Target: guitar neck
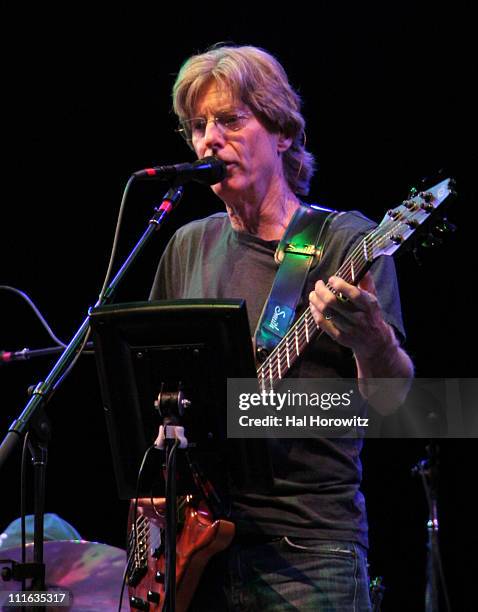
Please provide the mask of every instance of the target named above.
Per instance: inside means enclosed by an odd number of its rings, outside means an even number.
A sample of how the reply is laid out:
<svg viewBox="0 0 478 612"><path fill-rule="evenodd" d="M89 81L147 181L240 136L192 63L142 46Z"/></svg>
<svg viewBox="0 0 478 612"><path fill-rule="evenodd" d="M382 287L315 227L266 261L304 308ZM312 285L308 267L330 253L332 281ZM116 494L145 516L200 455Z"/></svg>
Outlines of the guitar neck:
<svg viewBox="0 0 478 612"><path fill-rule="evenodd" d="M310 307L307 307L288 332L257 370L257 376L262 389L267 390L272 389L277 382L286 376L289 371L312 341L323 333L316 325ZM344 262L335 275L340 277L350 284L356 285L365 273L372 261L368 247L369 242L373 239L371 233L365 237ZM331 290L331 286L327 285Z"/></svg>
<svg viewBox="0 0 478 612"><path fill-rule="evenodd" d="M425 192L416 193L397 207L388 211L381 223L364 237L346 259L335 275L341 277L349 284L356 285L376 258L381 255L391 256L404 245L419 227L430 217L448 196L454 193L454 180L445 179ZM276 382L284 378L291 368L307 347L322 331L317 328L309 306L257 370L257 376L263 390L272 390ZM440 231L443 232L450 228L445 220L441 225ZM331 286L327 285L330 290L335 291Z"/></svg>

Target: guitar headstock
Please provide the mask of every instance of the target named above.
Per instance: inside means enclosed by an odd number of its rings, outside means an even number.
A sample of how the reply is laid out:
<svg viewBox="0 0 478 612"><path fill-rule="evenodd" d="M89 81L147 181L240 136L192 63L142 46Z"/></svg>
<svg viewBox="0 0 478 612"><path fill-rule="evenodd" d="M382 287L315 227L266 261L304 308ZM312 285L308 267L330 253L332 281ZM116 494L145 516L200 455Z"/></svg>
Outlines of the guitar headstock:
<svg viewBox="0 0 478 612"><path fill-rule="evenodd" d="M371 261L380 255L391 255L410 239L432 215L436 215L440 206L450 195L454 194L454 180L449 178L438 183L428 190L413 194L399 206L388 211L379 225L365 240L366 248L366 258Z"/></svg>

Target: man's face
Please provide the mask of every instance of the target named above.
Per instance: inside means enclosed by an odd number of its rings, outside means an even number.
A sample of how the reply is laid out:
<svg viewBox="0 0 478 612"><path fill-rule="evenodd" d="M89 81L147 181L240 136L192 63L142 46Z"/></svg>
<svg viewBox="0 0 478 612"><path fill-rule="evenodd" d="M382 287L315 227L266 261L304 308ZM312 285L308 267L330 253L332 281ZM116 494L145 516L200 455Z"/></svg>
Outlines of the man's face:
<svg viewBox="0 0 478 612"><path fill-rule="evenodd" d="M193 137L192 143L198 158L214 155L225 162L227 167L227 174L225 179L211 188L224 202L233 204L242 200L260 200L264 198L272 183L272 179L282 175L282 162L279 152L283 140L280 135L268 132L244 104L233 99L229 93L217 87L217 83L213 81L204 88L194 110L194 117L204 117L207 121L204 133L201 137ZM241 127L236 131L225 129L211 120L217 116L223 116L228 112L243 114L248 116L241 123Z"/></svg>

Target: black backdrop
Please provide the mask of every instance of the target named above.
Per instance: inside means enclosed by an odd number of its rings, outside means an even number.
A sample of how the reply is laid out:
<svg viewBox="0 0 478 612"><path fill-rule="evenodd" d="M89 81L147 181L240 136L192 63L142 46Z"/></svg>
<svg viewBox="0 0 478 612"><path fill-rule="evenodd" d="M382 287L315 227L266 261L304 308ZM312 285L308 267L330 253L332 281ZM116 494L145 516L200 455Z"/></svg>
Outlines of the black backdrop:
<svg viewBox="0 0 478 612"><path fill-rule="evenodd" d="M59 336L69 339L95 301L105 273L122 189L131 172L150 165L191 160L191 154L175 133L169 92L180 63L189 55L221 40L263 46L278 56L304 99L308 146L317 156L319 168L312 185L312 198L339 209L359 208L376 221L406 196L409 187L440 169L457 179L459 198L448 213L459 229L442 247L423 254L420 267L409 254L398 262L409 351L415 360L418 376L474 376L472 277L468 263L474 244L475 194L472 172L475 62L470 10L449 6L417 9L413 4L391 3L382 6L323 3L271 9L259 17L257 7L206 5L196 8L184 6L167 15L153 3L138 3L129 9L76 6L24 10L13 5L3 9L2 128L2 221L0 228L2 250L0 283L24 289L36 302ZM93 359L84 356L47 408L54 428L48 475L47 509L74 523L84 538L123 547L127 504L118 500ZM424 456L426 441L368 441L363 456L371 535L371 575L383 574L387 587L384 610L423 610L427 510L420 482L410 476L411 465ZM472 560L465 552L476 545L473 498L476 480L475 440L441 441L440 519L444 565L455 610L473 610ZM169 224L146 251L117 296L117 302L146 298L158 258L170 232L185 222L222 208L206 187L191 185ZM49 339L20 298L1 292L0 350L49 346ZM4 432L26 402L26 387L45 378L53 362L47 358L1 367L2 406L0 432ZM152 205L163 194L160 184L135 185L129 198L119 252L125 255L145 226ZM1 474L0 529L19 515L19 453L14 454Z"/></svg>

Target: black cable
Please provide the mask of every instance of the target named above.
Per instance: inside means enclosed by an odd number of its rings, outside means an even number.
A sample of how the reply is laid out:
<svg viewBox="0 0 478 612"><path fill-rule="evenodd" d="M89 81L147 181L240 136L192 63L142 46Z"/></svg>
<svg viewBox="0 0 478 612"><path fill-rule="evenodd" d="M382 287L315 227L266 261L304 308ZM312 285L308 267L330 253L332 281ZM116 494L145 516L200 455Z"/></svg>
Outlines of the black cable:
<svg viewBox="0 0 478 612"><path fill-rule="evenodd" d="M113 266L116 255L119 239L120 230L124 212L127 195L134 178L133 174L128 180L124 189L120 206L113 242L112 248L107 270L99 296L98 300L99 306L103 302L108 285L112 274Z"/></svg>
<svg viewBox="0 0 478 612"><path fill-rule="evenodd" d="M34 313L38 318L52 340L59 346L65 349L67 345L64 343L56 336L46 320L43 316L38 308L30 297L22 291L13 287L5 285L0 285L0 290L5 290L13 292L23 298L32 309ZM95 351L85 351L84 349L86 345L86 339L78 351L78 355L74 362L75 363L80 354L93 354ZM67 373L65 373L59 382L64 379ZM71 369L71 366L68 371ZM86 338L88 338L88 334Z"/></svg>
<svg viewBox="0 0 478 612"><path fill-rule="evenodd" d="M5 290L10 291L18 295L25 300L32 309L35 314L38 318L52 340L59 346L66 348L66 344L61 341L55 334L37 307L28 295L22 291L16 288L6 285L0 285L0 290Z"/></svg>
<svg viewBox="0 0 478 612"><path fill-rule="evenodd" d="M77 350L74 358L70 364L67 369L62 375L55 383L54 387L52 389L52 394L57 388L63 381L71 371L74 366L78 360L82 353L90 352L84 350L88 341L88 339L91 333L91 328L88 328L85 334L85 336L80 346ZM95 351L91 351L92 354Z"/></svg>
<svg viewBox="0 0 478 612"><path fill-rule="evenodd" d="M129 179L124 189L117 220L111 253L106 274L100 293L98 300L98 305L101 305L104 300L106 290L109 283L116 255L119 239L119 235L123 217L127 195L132 182L134 178L133 174ZM56 336L44 317L29 296L17 288L6 285L0 285L0 290L4 290L12 292L18 295L26 301L40 321L42 325L52 340L59 346L65 349L67 345ZM94 351L83 351L87 341L85 340L82 346L78 351L78 354L71 366L58 382L58 385L65 377L82 352L90 354ZM89 332L86 337L88 339Z"/></svg>
<svg viewBox="0 0 478 612"><path fill-rule="evenodd" d="M177 528L177 519L176 512L172 513L167 513L166 527L167 535L166 541L168 545L165 552L166 567L164 611L169 612L175 609L175 602L176 596L175 589L171 588L176 584L176 563L172 561L174 556L173 551L176 546L176 540L175 536ZM176 498L176 451L180 441L176 438L167 457L166 501Z"/></svg>
<svg viewBox="0 0 478 612"><path fill-rule="evenodd" d="M148 456L151 451L156 448L153 444L152 446L148 447L143 456L143 458L138 472L136 484L135 500L132 521L132 529L133 537L132 550L134 555L137 544L136 522L137 520L138 502L140 485L142 473ZM128 546L127 549L127 560L125 570L124 570L119 602L118 611L121 612L122 605L122 601L129 569Z"/></svg>
<svg viewBox="0 0 478 612"><path fill-rule="evenodd" d="M122 608L122 604L123 596L126 584L126 580L128 573L129 569L129 565L127 561L123 574L122 583L120 595L119 600L118 612L121 612Z"/></svg>

